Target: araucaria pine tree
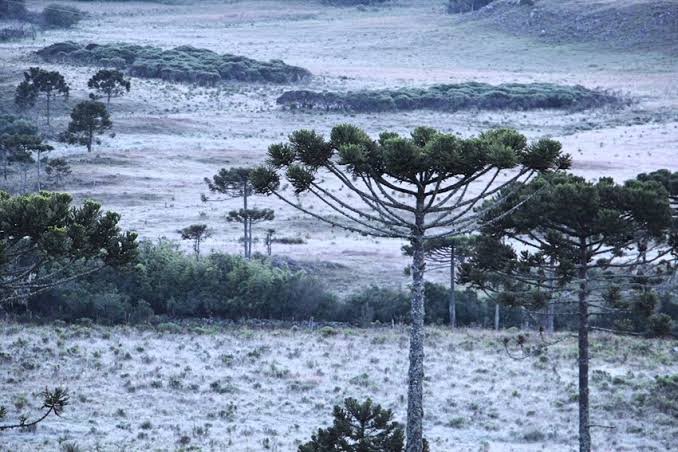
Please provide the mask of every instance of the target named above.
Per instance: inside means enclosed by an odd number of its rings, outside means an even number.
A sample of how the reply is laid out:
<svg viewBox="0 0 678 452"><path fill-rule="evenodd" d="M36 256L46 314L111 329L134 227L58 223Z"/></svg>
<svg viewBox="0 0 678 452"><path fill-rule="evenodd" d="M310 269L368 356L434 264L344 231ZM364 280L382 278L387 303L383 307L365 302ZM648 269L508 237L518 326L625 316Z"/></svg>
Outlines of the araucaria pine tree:
<svg viewBox="0 0 678 452"><path fill-rule="evenodd" d="M211 232L208 228L206 224L194 224L177 231L180 235L182 240L191 240L193 243L193 249L197 260L199 260L200 256L200 246L203 241L207 238L211 236Z"/></svg>
<svg viewBox="0 0 678 452"><path fill-rule="evenodd" d="M66 132L62 136L65 141L74 144L80 144L85 146L90 153L95 140L95 136L101 134L105 131L112 128L112 122L105 105L101 102L89 100L78 103L73 109L71 113L71 121Z"/></svg>
<svg viewBox="0 0 678 452"><path fill-rule="evenodd" d="M53 100L58 96L68 97L70 89L63 76L58 71L47 71L38 67L31 67L28 71L24 73L24 79L17 87L15 97L15 102L19 108L26 108L33 107L40 95L44 96L46 108L46 113L47 125L50 126L51 106Z"/></svg>
<svg viewBox="0 0 678 452"><path fill-rule="evenodd" d="M382 133L377 141L355 126L344 124L333 127L329 140L312 130L300 130L291 134L287 143L275 144L269 147L267 164L254 170L249 178L257 192L276 196L284 202L327 224L365 235L406 240L412 248L412 290L410 348L408 381L407 452L421 452L423 448L424 322L424 292L425 244L428 240L465 234L476 229L482 212L474 211L482 200L497 193L509 183L526 180L539 173L557 170L569 166L569 156L562 156L560 143L545 138L529 145L526 138L516 131L507 129L493 130L469 139L423 127L415 129L409 137L389 132ZM314 195L327 207L327 214L304 207L295 197L304 194ZM295 191L291 199L281 187L281 177L286 177ZM332 179L356 197L352 199L333 190Z"/></svg>
<svg viewBox="0 0 678 452"><path fill-rule="evenodd" d="M211 179L205 178L205 182L211 192L225 195L226 199L243 198L243 211L248 211L248 204L249 198L253 193L253 189L250 180L250 175L253 168L238 167L227 169L223 168L215 175ZM243 235L244 257L249 259L251 247L250 243L251 239L251 235L248 222L243 221ZM201 197L203 202L212 201L204 195Z"/></svg>
<svg viewBox="0 0 678 452"><path fill-rule="evenodd" d="M579 444L581 452L592 450L589 405L589 331L593 328L590 323L591 316L609 316L641 306L647 317L653 313L655 300L648 285L671 271L671 211L666 188L655 181L634 180L624 185L615 184L609 177L594 183L572 175L559 174L540 178L528 184L516 184L508 195L484 207L489 222L482 230L490 241L506 237L522 249L511 258L509 253L504 253L513 264L496 266L502 269L510 268L509 274L519 287L531 287L535 296L524 299L531 304L543 298L539 296L552 290L548 283L552 280L561 286L572 284L577 297L579 389ZM627 303L623 302L623 295L634 297L640 287L642 299ZM480 266L479 272L491 272L492 268ZM495 265L496 259L484 259Z"/></svg>
<svg viewBox="0 0 678 452"><path fill-rule="evenodd" d="M131 85L130 81L124 77L124 74L120 71L113 69L101 69L88 81L88 87L96 92L96 94L89 95L95 100L101 97L106 97L106 105L109 106L111 98L121 96L130 91Z"/></svg>
<svg viewBox="0 0 678 452"><path fill-rule="evenodd" d="M244 225L247 231L246 256L251 259L252 253L252 244L253 240L252 227L255 224L266 221L272 221L275 217L273 210L269 209L247 208L249 209L242 209L230 211L227 216L227 221L240 223Z"/></svg>

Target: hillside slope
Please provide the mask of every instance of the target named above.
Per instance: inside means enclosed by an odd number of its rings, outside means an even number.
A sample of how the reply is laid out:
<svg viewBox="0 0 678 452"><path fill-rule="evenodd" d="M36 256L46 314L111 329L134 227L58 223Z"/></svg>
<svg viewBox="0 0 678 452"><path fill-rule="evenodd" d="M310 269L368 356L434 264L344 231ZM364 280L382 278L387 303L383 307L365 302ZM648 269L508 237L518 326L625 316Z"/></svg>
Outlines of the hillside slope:
<svg viewBox="0 0 678 452"><path fill-rule="evenodd" d="M487 22L491 26L513 34L534 36L551 43L596 43L618 50L632 50L655 51L671 55L678 55L678 2L671 0L533 0L533 5L520 5L518 0L496 0L478 11L462 15L463 20L478 20Z"/></svg>

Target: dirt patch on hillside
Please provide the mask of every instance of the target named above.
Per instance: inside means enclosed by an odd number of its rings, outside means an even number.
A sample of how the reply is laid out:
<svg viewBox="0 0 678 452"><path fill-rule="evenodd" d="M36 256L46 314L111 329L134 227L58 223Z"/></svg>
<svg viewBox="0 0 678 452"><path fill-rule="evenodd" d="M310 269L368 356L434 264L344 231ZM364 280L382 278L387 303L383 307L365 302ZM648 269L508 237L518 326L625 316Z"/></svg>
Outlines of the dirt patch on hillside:
<svg viewBox="0 0 678 452"><path fill-rule="evenodd" d="M592 43L601 44L616 50L642 50L659 52L671 55L678 55L678 3L672 0L534 0L532 7L515 0L498 0L475 12L462 15L465 20L482 20L503 31L515 34L527 34L553 44L574 43Z"/></svg>

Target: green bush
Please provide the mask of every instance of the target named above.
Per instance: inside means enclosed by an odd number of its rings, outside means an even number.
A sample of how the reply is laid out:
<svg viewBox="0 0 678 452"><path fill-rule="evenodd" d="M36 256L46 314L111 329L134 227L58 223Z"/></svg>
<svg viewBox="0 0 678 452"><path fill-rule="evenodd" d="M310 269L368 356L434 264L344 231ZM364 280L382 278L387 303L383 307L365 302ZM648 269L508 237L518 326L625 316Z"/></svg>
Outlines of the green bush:
<svg viewBox="0 0 678 452"><path fill-rule="evenodd" d="M349 398L344 401L344 406L335 406L333 412L334 418L332 426L325 429L319 429L312 437L310 441L299 446L298 452L321 452L332 451L361 452L365 451L400 452L404 450L405 435L402 425L393 421L393 414L391 410L384 409L379 405L375 405L369 398L361 404L355 399Z"/></svg>
<svg viewBox="0 0 678 452"><path fill-rule="evenodd" d="M108 66L127 70L130 75L146 78L159 78L167 81L193 83L201 85L213 85L220 81L287 83L298 82L311 76L310 72L302 68L285 64L282 60L273 60L265 62L230 54L221 55L206 49L201 49L188 46L182 46L167 50L149 46L134 45L122 43L99 45L95 43L83 45L68 41L49 45L36 53L46 61L53 62L68 62L85 65Z"/></svg>
<svg viewBox="0 0 678 452"><path fill-rule="evenodd" d="M447 111L452 112L465 109L498 110L566 109L577 110L623 104L623 100L610 93L588 89L579 85L569 86L546 83L490 85L484 83L468 82L460 84L435 85L428 88L408 88L377 90L367 90L341 93L300 90L284 92L277 100L278 104L291 109L319 109L329 111L337 110L359 112L403 111L421 109Z"/></svg>
<svg viewBox="0 0 678 452"><path fill-rule="evenodd" d="M336 316L339 310L336 298L325 290L320 283L302 274L273 267L262 261L248 261L236 256L213 254L198 261L193 257L179 251L176 245L168 241L161 241L157 243L143 242L140 246L138 261L132 271L106 269L93 277L68 284L30 299L27 308L35 315L72 321L81 318L90 318L100 323L146 322L156 315L174 317L214 317L237 320L247 318L290 320L310 319L327 320ZM21 307L16 307L16 312L20 312Z"/></svg>

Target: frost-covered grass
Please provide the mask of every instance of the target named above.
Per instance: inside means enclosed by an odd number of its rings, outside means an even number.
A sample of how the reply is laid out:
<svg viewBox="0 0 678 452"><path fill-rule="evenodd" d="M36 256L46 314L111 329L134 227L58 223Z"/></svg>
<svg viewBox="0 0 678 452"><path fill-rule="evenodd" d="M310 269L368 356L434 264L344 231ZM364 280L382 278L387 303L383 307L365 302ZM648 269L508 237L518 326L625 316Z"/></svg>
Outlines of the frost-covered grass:
<svg viewBox="0 0 678 452"><path fill-rule="evenodd" d="M408 336L405 328L362 329L260 329L199 325L191 327L166 326L157 329L113 328L78 326L31 326L12 324L0 325L0 404L7 407L10 420L24 413L39 413L38 393L46 386L65 385L73 397L62 418L49 418L33 432L3 432L0 437L0 451L59 450L59 443L75 443L85 450L210 450L255 451L267 450L292 451L317 428L329 422L333 404L347 397L371 398L394 410L399 421L405 420ZM454 333L440 328L428 329L425 394L426 432L434 451L463 450L575 450L577 434L576 371L576 343L570 339L553 346L545 357L516 361L505 355L499 334L468 329ZM596 335L592 339L592 423L615 428L593 429L596 450L668 450L675 445L676 421L653 404L655 376L678 373L676 343Z"/></svg>

